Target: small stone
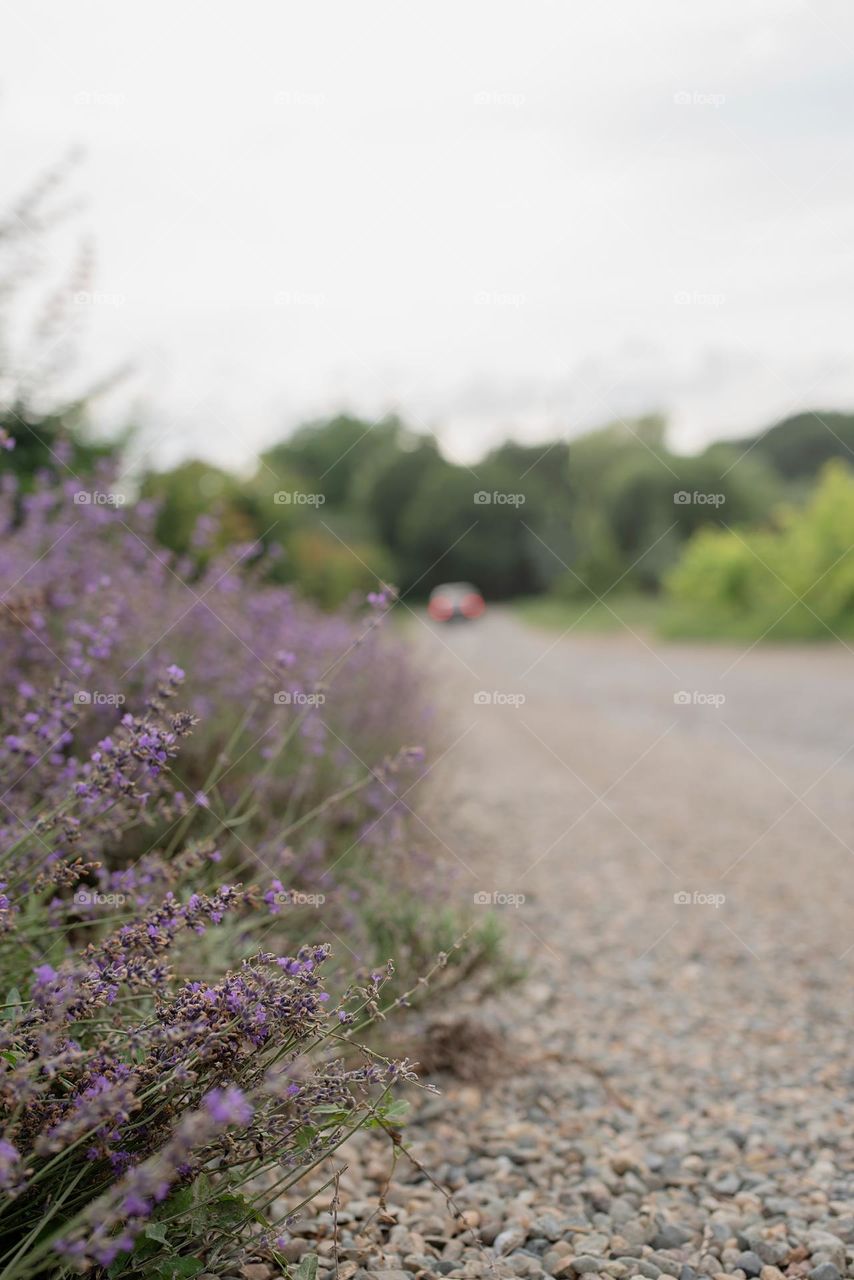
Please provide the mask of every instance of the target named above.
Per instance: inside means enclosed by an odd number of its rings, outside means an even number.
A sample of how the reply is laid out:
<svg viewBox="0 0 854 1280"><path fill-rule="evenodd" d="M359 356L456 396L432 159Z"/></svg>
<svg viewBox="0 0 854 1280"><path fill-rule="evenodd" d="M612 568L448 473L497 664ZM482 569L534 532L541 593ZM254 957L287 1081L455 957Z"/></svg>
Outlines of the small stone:
<svg viewBox="0 0 854 1280"><path fill-rule="evenodd" d="M823 1262L808 1272L808 1280L841 1280L840 1273L836 1266L829 1262Z"/></svg>
<svg viewBox="0 0 854 1280"><path fill-rule="evenodd" d="M666 1223L657 1231L652 1242L654 1249L673 1249L691 1241L692 1237L692 1232L675 1224Z"/></svg>
<svg viewBox="0 0 854 1280"><path fill-rule="evenodd" d="M621 1227L621 1234L628 1243L634 1246L641 1246L649 1242L654 1231L651 1228L651 1224L636 1220L627 1222Z"/></svg>
<svg viewBox="0 0 854 1280"><path fill-rule="evenodd" d="M760 1273L760 1280L784 1280L783 1272L777 1267L772 1265L765 1265Z"/></svg>
<svg viewBox="0 0 854 1280"><path fill-rule="evenodd" d="M592 1233L578 1237L576 1243L584 1247L584 1256L602 1256L607 1252L610 1242L610 1237L601 1233Z"/></svg>
<svg viewBox="0 0 854 1280"><path fill-rule="evenodd" d="M659 1267L643 1258L638 1259L630 1256L621 1256L617 1260L627 1266L633 1277L639 1275L643 1276L648 1280L658 1280L661 1270Z"/></svg>
<svg viewBox="0 0 854 1280"><path fill-rule="evenodd" d="M499 1233L494 1239L494 1249L499 1256L505 1256L525 1243L527 1232L518 1226L512 1226Z"/></svg>
<svg viewBox="0 0 854 1280"><path fill-rule="evenodd" d="M719 1194L731 1195L735 1195L738 1191L741 1185L741 1179L736 1173L732 1172L710 1181L710 1185L713 1191Z"/></svg>
<svg viewBox="0 0 854 1280"><path fill-rule="evenodd" d="M743 1271L747 1277L759 1277L762 1270L763 1264L762 1260L757 1253L751 1250L748 1250L740 1253L734 1261L734 1267ZM817 1280L833 1280L833 1277L818 1277Z"/></svg>
<svg viewBox="0 0 854 1280"><path fill-rule="evenodd" d="M575 1259L570 1255L566 1255L558 1258L550 1266L544 1258L544 1262L550 1274L558 1280L562 1277L572 1274Z"/></svg>
<svg viewBox="0 0 854 1280"><path fill-rule="evenodd" d="M816 1260L816 1265L825 1262L831 1262L839 1271L844 1273L846 1266L846 1250L845 1243L836 1235L828 1231L813 1229L809 1233L807 1242L812 1254Z"/></svg>
<svg viewBox="0 0 854 1280"><path fill-rule="evenodd" d="M598 1273L603 1268L607 1261L606 1259L594 1257L590 1255L579 1255L573 1259L572 1269L575 1274L582 1274L590 1272Z"/></svg>

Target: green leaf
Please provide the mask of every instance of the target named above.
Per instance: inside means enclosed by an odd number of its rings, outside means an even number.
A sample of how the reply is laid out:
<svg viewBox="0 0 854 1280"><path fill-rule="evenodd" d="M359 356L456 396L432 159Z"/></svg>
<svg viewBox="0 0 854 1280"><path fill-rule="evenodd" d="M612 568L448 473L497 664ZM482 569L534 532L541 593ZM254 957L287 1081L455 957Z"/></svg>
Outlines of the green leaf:
<svg viewBox="0 0 854 1280"><path fill-rule="evenodd" d="M172 1217L191 1213L194 1207L194 1196L190 1187L184 1187L173 1192L163 1206L162 1212L167 1212Z"/></svg>
<svg viewBox="0 0 854 1280"><path fill-rule="evenodd" d="M4 1002L8 1007L3 1009L2 1016L6 1019L11 1019L16 1016L21 1007L21 994L17 987L13 986L8 991Z"/></svg>
<svg viewBox="0 0 854 1280"><path fill-rule="evenodd" d="M410 1108L410 1103L402 1099L398 1099L388 1105L388 1107L380 1109L380 1114L387 1123L396 1124L404 1123Z"/></svg>
<svg viewBox="0 0 854 1280"><path fill-rule="evenodd" d="M318 1129L314 1126L307 1125L300 1128L294 1136L293 1143L296 1150L301 1151L307 1147L318 1133Z"/></svg>
<svg viewBox="0 0 854 1280"><path fill-rule="evenodd" d="M178 1257L161 1262L153 1269L148 1271L148 1275L154 1277L154 1280L188 1280L205 1270L205 1265L200 1259L189 1257Z"/></svg>
<svg viewBox="0 0 854 1280"><path fill-rule="evenodd" d="M318 1264L318 1259L316 1254L306 1254L302 1258L298 1267L293 1274L295 1280L316 1280Z"/></svg>
<svg viewBox="0 0 854 1280"><path fill-rule="evenodd" d="M250 1200L241 1195L228 1193L219 1197L207 1206L207 1216L210 1223L217 1226L226 1227L235 1227L247 1220L258 1222L266 1225L266 1221Z"/></svg>
<svg viewBox="0 0 854 1280"><path fill-rule="evenodd" d="M143 1233L147 1239L158 1242L164 1245L168 1246L169 1242L167 1238L165 1224L156 1222L151 1222L145 1229Z"/></svg>

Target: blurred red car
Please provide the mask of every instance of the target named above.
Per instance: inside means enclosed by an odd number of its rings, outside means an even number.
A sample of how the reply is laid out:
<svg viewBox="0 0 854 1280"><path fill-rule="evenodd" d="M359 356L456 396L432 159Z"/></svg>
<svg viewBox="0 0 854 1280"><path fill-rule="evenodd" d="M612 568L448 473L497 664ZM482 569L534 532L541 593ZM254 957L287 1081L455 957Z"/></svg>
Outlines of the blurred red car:
<svg viewBox="0 0 854 1280"><path fill-rule="evenodd" d="M485 605L482 595L472 584L463 582L440 585L433 589L429 598L428 613L433 620L440 622L471 620L478 618L484 613Z"/></svg>

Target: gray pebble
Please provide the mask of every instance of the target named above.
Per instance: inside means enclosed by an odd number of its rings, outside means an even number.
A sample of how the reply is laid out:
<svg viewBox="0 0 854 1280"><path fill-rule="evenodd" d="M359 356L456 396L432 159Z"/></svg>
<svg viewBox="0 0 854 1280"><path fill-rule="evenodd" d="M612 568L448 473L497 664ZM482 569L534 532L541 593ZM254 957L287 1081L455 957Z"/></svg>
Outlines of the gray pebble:
<svg viewBox="0 0 854 1280"><path fill-rule="evenodd" d="M590 1272L599 1272L607 1261L607 1259L600 1258L589 1255L580 1255L573 1259L571 1270L577 1274L582 1274Z"/></svg>
<svg viewBox="0 0 854 1280"><path fill-rule="evenodd" d="M824 1262L810 1270L808 1274L808 1280L841 1280L840 1273L836 1266L829 1262Z"/></svg>
<svg viewBox="0 0 854 1280"><path fill-rule="evenodd" d="M505 1256L525 1243L527 1232L519 1226L513 1226L501 1232L495 1237L493 1246L498 1256Z"/></svg>
<svg viewBox="0 0 854 1280"><path fill-rule="evenodd" d="M678 1248L692 1239L693 1233L689 1230L672 1223L665 1223L656 1233L652 1241L653 1247L658 1250Z"/></svg>

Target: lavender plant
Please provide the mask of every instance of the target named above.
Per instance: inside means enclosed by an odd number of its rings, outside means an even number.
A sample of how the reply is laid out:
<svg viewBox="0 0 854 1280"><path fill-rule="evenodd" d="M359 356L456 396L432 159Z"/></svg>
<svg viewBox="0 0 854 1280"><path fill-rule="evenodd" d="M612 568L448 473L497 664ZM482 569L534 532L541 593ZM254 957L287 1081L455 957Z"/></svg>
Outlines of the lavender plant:
<svg viewBox="0 0 854 1280"><path fill-rule="evenodd" d="M13 815L18 831L3 847L1 963L7 985L0 1036L0 1103L4 1121L0 1152L0 1276L9 1279L100 1268L117 1275L172 1275L177 1254L185 1276L208 1265L211 1252L233 1253L246 1226L267 1227L265 1210L332 1152L351 1131L384 1112L390 1088L408 1068L364 1053L363 1063L345 1066L333 1050L355 1015L375 1006L389 971L375 973L342 991L330 1013L321 972L330 955L327 945L303 945L292 955L262 948L261 943L274 929L264 888L229 883L190 892L188 882L209 880L217 858L210 841L189 841L170 859L159 854L149 857L143 892L98 893L90 885L101 869L89 851L145 817L171 818L176 808L169 767L193 727L193 716L170 708L183 676L172 667L138 716L126 711L114 732L81 761L68 753L60 767L54 745L28 766L29 773L59 772L64 780L48 779L48 802ZM197 961L197 943L213 930L222 930L227 954L251 945L250 954L218 976ZM54 686L45 710L73 738L72 709ZM4 808L16 793L16 778L4 776ZM112 915L80 913L97 902ZM259 1191L259 1175L275 1171Z"/></svg>
<svg viewBox="0 0 854 1280"><path fill-rule="evenodd" d="M366 894L394 879L397 893L421 898L429 865L413 846L410 791L419 773L416 753L390 764L401 742L430 732L427 699L403 644L382 625L386 598L376 595L372 614L321 614L284 589L264 585L264 564L255 546L236 547L207 561L204 568L171 557L153 542L154 508L143 503L131 511L117 501L113 478L104 470L86 490L74 477L61 486L46 481L22 495L8 476L0 500L0 526L8 531L0 546L0 634L5 658L0 677L7 726L0 740L0 762L18 769L17 802L42 798L78 768L74 781L83 788L99 762L68 763L110 738L124 707L149 699L165 669L186 670L185 697L200 721L177 763L167 765L172 801L167 816L152 808L117 830L92 831L100 891L140 892L159 877L148 852L158 839L173 854L191 827L231 846L224 869L243 875L261 866L281 883L280 915L296 902L322 902L325 927L348 936L348 944L369 965L373 943ZM17 825L13 814L0 807L0 833L8 838ZM214 534L210 519L203 519L196 544L203 548ZM44 755L47 775L29 770Z"/></svg>
<svg viewBox="0 0 854 1280"><path fill-rule="evenodd" d="M390 965L371 965L365 863L387 892L391 862L401 887L418 862L400 857L406 837L407 791L418 771L419 751L389 749L406 725L424 726L417 687L400 646L377 625L387 600L378 594L373 616L320 617L282 590L265 587L251 547L212 561L202 570L170 562L149 538L153 512L73 499L83 491L76 480L61 488L42 483L27 497L5 486L0 574L0 693L0 1116L0 1280L94 1272L114 1276L191 1276L243 1257L248 1244L274 1260L281 1245L281 1214L297 1209L308 1178L356 1128L395 1116L392 1088L412 1071L350 1038L389 996ZM331 961L329 934L345 937L350 972Z"/></svg>

